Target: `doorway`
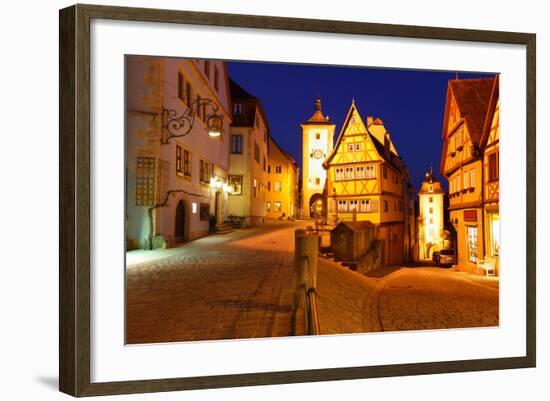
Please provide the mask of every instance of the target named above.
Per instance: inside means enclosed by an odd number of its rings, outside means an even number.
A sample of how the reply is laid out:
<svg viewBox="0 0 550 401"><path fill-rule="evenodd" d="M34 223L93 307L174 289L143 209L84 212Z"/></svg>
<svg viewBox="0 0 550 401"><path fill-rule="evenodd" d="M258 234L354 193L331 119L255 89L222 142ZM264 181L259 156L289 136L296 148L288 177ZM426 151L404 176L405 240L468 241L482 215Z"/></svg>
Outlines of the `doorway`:
<svg viewBox="0 0 550 401"><path fill-rule="evenodd" d="M176 209L175 220L175 239L176 243L185 242L185 236L186 214L185 205L183 201L184 200L180 200L178 204Z"/></svg>

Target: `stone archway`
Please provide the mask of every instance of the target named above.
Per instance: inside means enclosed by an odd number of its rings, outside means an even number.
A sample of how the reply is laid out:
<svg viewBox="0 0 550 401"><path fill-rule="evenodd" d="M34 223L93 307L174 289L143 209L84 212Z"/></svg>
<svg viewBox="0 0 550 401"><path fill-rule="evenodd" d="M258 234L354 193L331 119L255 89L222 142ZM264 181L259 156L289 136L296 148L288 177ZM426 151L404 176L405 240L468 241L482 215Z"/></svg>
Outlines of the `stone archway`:
<svg viewBox="0 0 550 401"><path fill-rule="evenodd" d="M309 201L309 217L316 218L321 217L326 215L326 204L323 195L318 193L312 195Z"/></svg>

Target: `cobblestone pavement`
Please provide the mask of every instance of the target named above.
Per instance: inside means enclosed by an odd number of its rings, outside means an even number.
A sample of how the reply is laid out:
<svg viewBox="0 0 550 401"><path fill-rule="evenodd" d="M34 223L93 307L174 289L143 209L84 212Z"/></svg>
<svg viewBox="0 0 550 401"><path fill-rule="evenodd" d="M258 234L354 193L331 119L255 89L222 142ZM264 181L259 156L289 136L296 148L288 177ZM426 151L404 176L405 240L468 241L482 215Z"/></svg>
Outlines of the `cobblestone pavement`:
<svg viewBox="0 0 550 401"><path fill-rule="evenodd" d="M425 267L397 269L381 280L373 292L371 299L371 317L375 318L372 322L374 331L389 331L452 328L481 327L495 326L499 325L499 300L498 279L482 277L466 273L461 273L446 269Z"/></svg>
<svg viewBox="0 0 550 401"><path fill-rule="evenodd" d="M127 344L143 343L281 336L289 335L292 293L292 274L294 242L294 229L305 226L305 223L275 222L256 228L241 230L225 235L206 237L169 250L151 251L156 253L129 252L126 280L127 296L127 319L126 324Z"/></svg>
<svg viewBox="0 0 550 401"><path fill-rule="evenodd" d="M210 236L167 250L129 252L127 256L127 340L128 344L198 340L210 340L286 336L290 334L294 237L294 229L305 227L305 222L273 222L258 228L239 230L223 236ZM318 299L321 334L495 326L499 322L498 280L434 267L386 267L361 275L330 260L320 258L318 269Z"/></svg>

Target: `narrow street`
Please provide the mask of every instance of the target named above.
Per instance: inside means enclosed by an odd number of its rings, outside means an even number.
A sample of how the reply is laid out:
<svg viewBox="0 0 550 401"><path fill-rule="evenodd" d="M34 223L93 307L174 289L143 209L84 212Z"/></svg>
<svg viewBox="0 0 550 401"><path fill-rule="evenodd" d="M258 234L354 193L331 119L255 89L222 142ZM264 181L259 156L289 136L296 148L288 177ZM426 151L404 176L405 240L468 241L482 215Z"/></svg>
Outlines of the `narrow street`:
<svg viewBox="0 0 550 401"><path fill-rule="evenodd" d="M209 236L171 249L152 251L132 251L127 254L127 344L141 343L288 336L290 332L294 230L307 226L307 222L273 222L260 227L235 231L225 235ZM319 258L318 276L319 314L322 334L355 333L362 332L493 326L499 324L498 279L481 277L448 269L424 266L416 267L386 267L361 275L330 260Z"/></svg>
<svg viewBox="0 0 550 401"><path fill-rule="evenodd" d="M292 292L291 288L294 240L294 230L305 225L291 222L274 222L261 227L235 231L231 234L210 236L167 250L128 252L127 284L127 344L141 343L284 336L289 335Z"/></svg>

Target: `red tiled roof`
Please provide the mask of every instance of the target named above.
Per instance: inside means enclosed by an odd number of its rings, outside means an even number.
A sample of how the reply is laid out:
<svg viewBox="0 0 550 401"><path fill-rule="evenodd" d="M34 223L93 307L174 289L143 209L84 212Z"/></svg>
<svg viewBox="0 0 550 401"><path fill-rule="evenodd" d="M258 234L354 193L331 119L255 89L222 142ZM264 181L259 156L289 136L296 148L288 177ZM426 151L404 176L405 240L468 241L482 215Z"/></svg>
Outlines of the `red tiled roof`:
<svg viewBox="0 0 550 401"><path fill-rule="evenodd" d="M321 108L321 100L320 98L316 98L315 103L315 111L313 115L306 121L302 124L310 124L314 125L323 124L327 124L327 125L331 124L328 118L323 115Z"/></svg>
<svg viewBox="0 0 550 401"><path fill-rule="evenodd" d="M452 93L456 101L457 106L468 127L471 140L475 143L479 145L483 132L484 125L488 110L490 100L495 78L478 78L474 79L452 80L448 82Z"/></svg>

